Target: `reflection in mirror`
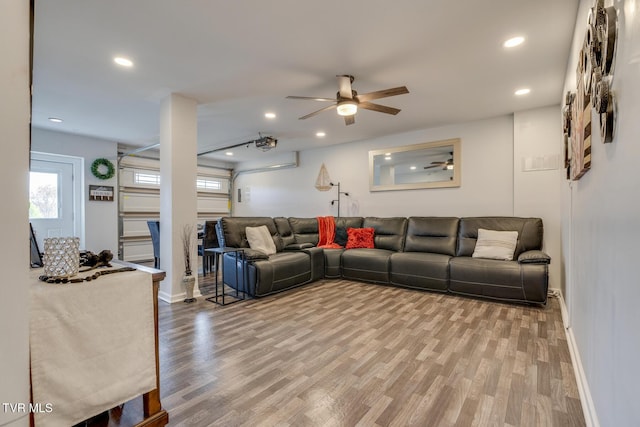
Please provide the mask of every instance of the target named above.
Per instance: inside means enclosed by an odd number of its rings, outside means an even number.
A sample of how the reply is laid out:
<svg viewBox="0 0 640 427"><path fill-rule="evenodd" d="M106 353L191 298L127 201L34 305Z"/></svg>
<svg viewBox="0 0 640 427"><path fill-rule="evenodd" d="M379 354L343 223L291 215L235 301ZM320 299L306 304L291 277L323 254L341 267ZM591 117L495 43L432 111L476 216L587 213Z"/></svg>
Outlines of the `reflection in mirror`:
<svg viewBox="0 0 640 427"><path fill-rule="evenodd" d="M370 191L402 190L428 188L459 187L461 180L461 159L460 138L447 140L369 151Z"/></svg>

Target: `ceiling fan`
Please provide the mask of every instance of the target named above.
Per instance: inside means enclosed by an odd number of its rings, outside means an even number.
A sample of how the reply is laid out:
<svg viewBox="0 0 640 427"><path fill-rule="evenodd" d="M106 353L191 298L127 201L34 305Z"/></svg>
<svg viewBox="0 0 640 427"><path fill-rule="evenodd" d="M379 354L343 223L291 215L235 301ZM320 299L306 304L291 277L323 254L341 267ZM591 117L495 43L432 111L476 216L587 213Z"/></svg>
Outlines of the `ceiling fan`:
<svg viewBox="0 0 640 427"><path fill-rule="evenodd" d="M454 168L453 157L452 157L444 161L433 161L430 166L425 166L424 169L440 168L443 170L447 170L447 169L451 170ZM453 156L453 152L449 152L450 156Z"/></svg>
<svg viewBox="0 0 640 427"><path fill-rule="evenodd" d="M305 97L301 96L287 96L288 99L297 99L312 100L324 102L331 102L333 104L299 118L301 120L314 116L324 111L336 108L339 115L343 116L347 126L355 123L355 114L359 108L395 115L402 110L395 108L369 102L369 101L382 98L409 93L408 89L404 86L366 93L360 94L353 90L351 85L354 81L354 77L350 75L337 75L339 90L334 98Z"/></svg>

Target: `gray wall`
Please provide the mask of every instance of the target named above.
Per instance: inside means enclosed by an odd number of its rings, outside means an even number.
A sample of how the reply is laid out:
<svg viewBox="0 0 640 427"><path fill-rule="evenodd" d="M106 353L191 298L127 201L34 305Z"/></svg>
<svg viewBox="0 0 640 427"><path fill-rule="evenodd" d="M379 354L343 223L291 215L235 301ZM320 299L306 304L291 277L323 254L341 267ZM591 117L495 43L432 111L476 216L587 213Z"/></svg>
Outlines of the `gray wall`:
<svg viewBox="0 0 640 427"><path fill-rule="evenodd" d="M341 190L349 193L348 197L342 197L341 216L408 216L413 215L460 216L483 215L513 215L513 116L502 116L496 118L444 127L393 135L377 139L331 146L321 149L308 150L300 153L300 164L298 168L243 175L236 180L236 187L240 187L242 191L250 190L250 200L234 204L234 215L304 216L337 215L337 206L332 206L330 202L335 199L337 190L318 192L314 186L321 164L324 163L332 180L341 183ZM461 138L461 153L462 185L458 188L452 188L373 192L369 192L369 174L368 151L447 139Z"/></svg>
<svg viewBox="0 0 640 427"><path fill-rule="evenodd" d="M591 393L592 405L587 410L603 426L640 426L640 406L637 402L640 394L640 338L638 301L640 301L640 280L638 272L638 243L640 239L640 201L638 186L640 175L638 164L640 157L640 104L640 12L637 1L609 1L605 5L614 4L618 11L620 21L613 87L617 100L618 121L616 137L611 144L603 144L600 138L597 118L592 128L592 168L578 181L563 184L563 243L564 273L567 277L567 302L571 326L569 333L573 336L583 371L581 376ZM573 53L569 59L565 89L575 91L577 56L585 34L589 9L593 4L593 0L581 0L575 31Z"/></svg>

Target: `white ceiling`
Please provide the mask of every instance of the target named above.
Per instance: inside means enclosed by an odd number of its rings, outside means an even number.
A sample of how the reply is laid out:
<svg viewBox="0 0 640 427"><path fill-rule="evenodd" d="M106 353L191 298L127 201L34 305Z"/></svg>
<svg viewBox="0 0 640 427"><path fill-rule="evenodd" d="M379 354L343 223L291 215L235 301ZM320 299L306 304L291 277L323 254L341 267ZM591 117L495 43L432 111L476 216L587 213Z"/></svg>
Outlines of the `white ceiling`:
<svg viewBox="0 0 640 427"><path fill-rule="evenodd" d="M134 0L35 0L35 25L33 126L109 139L138 147L158 143L160 102L172 92L198 100L198 152L255 140L260 133L278 138L278 147L266 153L256 149L237 148L234 159L243 160L276 153L342 143L495 116L559 103L579 0L402 0L395 2L379 0L333 0L311 1L289 0ZM346 126L334 109L302 121L297 118L327 105L319 102L285 99L286 95L335 97L337 90L336 74L354 74L353 88L362 93L406 85L411 93L373 101L403 110L396 116L361 109L354 125ZM506 50L501 43L517 34L527 38L523 46ZM112 63L115 56L128 56L136 65L126 70ZM524 97L514 97L514 90L528 86L532 92ZM267 110L278 114L274 121L263 118ZM50 123L48 117L61 117L64 123ZM316 138L316 131L326 131L326 138Z"/></svg>

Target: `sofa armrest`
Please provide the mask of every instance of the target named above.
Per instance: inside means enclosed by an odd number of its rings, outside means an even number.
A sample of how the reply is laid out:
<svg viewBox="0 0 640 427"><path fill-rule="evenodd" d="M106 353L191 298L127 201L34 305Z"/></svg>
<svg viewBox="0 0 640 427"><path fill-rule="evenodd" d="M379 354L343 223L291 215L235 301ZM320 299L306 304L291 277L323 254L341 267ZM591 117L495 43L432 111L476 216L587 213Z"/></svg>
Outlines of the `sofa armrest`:
<svg viewBox="0 0 640 427"><path fill-rule="evenodd" d="M324 278L325 262L324 251L322 248L318 248L312 245L312 247L303 249L302 250L310 256L311 269L312 281L318 280Z"/></svg>
<svg viewBox="0 0 640 427"><path fill-rule="evenodd" d="M285 252L286 251L293 251L306 249L314 247L315 246L311 243L293 243L284 247Z"/></svg>
<svg viewBox="0 0 640 427"><path fill-rule="evenodd" d="M259 250L247 248L244 248L244 255L243 259L248 261L267 260L269 259L269 256L265 253Z"/></svg>
<svg viewBox="0 0 640 427"><path fill-rule="evenodd" d="M529 250L531 251L526 251L522 253L518 256L518 263L525 264L550 264L551 260L550 256L542 251L536 250Z"/></svg>

